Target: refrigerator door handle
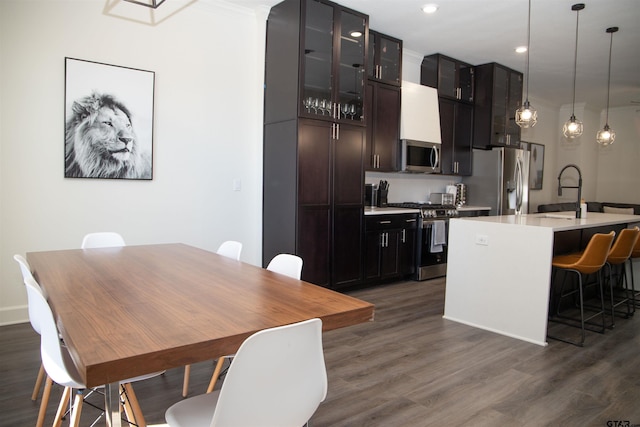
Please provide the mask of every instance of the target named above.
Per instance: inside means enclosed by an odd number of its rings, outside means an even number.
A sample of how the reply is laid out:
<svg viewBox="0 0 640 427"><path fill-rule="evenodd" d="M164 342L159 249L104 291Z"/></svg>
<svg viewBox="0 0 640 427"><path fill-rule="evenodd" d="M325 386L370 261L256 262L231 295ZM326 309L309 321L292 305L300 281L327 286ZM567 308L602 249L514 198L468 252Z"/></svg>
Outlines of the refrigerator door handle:
<svg viewBox="0 0 640 427"><path fill-rule="evenodd" d="M523 188L524 182L522 160L519 156L516 159L516 214L522 213L522 209L523 195L524 190Z"/></svg>

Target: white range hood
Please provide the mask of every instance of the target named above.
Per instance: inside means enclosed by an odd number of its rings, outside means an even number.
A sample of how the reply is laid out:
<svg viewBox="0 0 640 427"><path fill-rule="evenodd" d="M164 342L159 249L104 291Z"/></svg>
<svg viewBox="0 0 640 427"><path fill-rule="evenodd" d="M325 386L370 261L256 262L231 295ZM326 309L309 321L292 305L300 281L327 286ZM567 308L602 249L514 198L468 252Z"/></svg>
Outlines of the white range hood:
<svg viewBox="0 0 640 427"><path fill-rule="evenodd" d="M436 143L441 143L440 119L437 89L407 81L402 81L400 139Z"/></svg>

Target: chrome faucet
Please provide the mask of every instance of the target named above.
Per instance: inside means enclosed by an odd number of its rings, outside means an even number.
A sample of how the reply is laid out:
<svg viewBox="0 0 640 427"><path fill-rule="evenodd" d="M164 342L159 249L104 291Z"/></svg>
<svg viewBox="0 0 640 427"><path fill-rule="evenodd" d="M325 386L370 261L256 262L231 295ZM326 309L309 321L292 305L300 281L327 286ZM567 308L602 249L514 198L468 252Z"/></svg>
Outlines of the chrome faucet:
<svg viewBox="0 0 640 427"><path fill-rule="evenodd" d="M558 196L562 196L562 188L576 188L578 191L577 195L576 212L576 218L581 218L581 199L582 177L581 172L579 168L574 164L569 164L562 168L558 176ZM578 173L579 177L578 182L578 186L562 186L561 182L561 178L563 173L567 168L574 168Z"/></svg>

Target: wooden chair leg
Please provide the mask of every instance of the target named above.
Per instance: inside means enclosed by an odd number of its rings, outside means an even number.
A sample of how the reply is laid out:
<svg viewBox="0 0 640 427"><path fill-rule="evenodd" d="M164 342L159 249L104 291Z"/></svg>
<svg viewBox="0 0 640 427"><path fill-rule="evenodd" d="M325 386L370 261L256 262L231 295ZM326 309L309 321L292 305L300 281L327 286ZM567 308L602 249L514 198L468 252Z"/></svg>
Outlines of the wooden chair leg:
<svg viewBox="0 0 640 427"><path fill-rule="evenodd" d="M190 365L186 365L184 371L184 375L183 386L182 395L183 397L187 397L188 393L189 380L190 374L190 370L191 366Z"/></svg>
<svg viewBox="0 0 640 427"><path fill-rule="evenodd" d="M32 394L31 400L33 401L37 400L38 396L42 383L43 380L45 376L45 372L43 364L41 363L36 381Z"/></svg>
<svg viewBox="0 0 640 427"><path fill-rule="evenodd" d="M211 393L213 390L217 381L221 371L224 363L225 357L220 357L218 360L211 379L206 393Z"/></svg>
<svg viewBox="0 0 640 427"><path fill-rule="evenodd" d="M84 400L84 390L77 390L75 395L71 413L71 417L70 424L73 427L79 427L80 423L80 419Z"/></svg>
<svg viewBox="0 0 640 427"><path fill-rule="evenodd" d="M53 427L60 427L62 423L62 419L66 411L66 408L70 398L71 392L72 391L71 387L65 387L54 419Z"/></svg>
<svg viewBox="0 0 640 427"><path fill-rule="evenodd" d="M127 412L127 418L139 427L146 427L146 421L144 417L136 395L132 386L129 382L121 385L123 391L125 407L125 412Z"/></svg>
<svg viewBox="0 0 640 427"><path fill-rule="evenodd" d="M52 384L53 382L51 378L47 375L43 394L40 407L36 424L36 427L42 427L43 425L49 398L50 396Z"/></svg>

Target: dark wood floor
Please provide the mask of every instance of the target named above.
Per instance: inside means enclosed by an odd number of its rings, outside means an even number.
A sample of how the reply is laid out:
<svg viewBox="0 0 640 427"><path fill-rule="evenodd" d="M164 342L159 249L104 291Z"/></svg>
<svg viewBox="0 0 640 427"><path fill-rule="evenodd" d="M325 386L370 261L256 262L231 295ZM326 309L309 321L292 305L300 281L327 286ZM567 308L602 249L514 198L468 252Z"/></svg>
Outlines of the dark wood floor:
<svg viewBox="0 0 640 427"><path fill-rule="evenodd" d="M325 333L324 344L329 380L329 394L312 419L312 427L339 426L576 426L640 425L640 315L627 319L618 319L615 329L604 334L588 333L585 349L554 341L545 348L442 319L444 300L444 279L438 279L426 282L406 282L351 292L355 296L376 304L376 322ZM38 405L29 399L39 363L39 336L26 324L0 327L0 382L3 386L0 398L0 426L30 426L35 424ZM149 425L164 424L164 410L181 397L182 369L174 369L162 376L134 385ZM192 369L192 394L203 393L212 370L212 363L195 364ZM51 422L60 393L57 386L52 397L46 424ZM83 425L89 425L98 410L86 409L83 413ZM627 424L611 424L615 420L625 420Z"/></svg>

